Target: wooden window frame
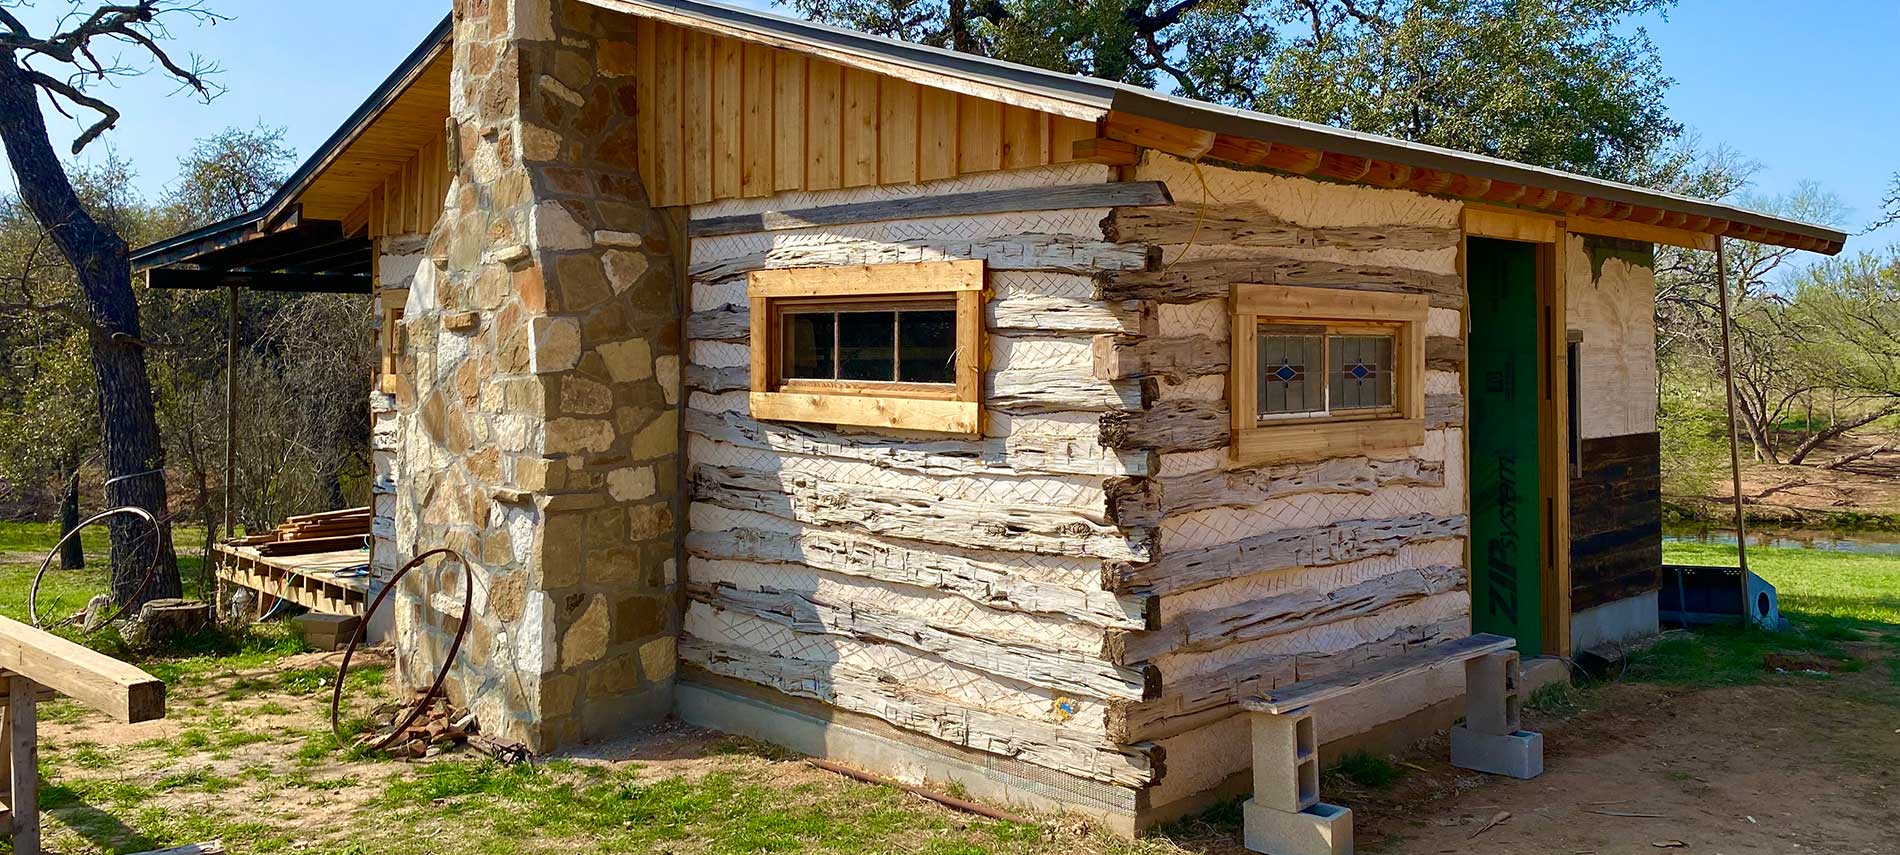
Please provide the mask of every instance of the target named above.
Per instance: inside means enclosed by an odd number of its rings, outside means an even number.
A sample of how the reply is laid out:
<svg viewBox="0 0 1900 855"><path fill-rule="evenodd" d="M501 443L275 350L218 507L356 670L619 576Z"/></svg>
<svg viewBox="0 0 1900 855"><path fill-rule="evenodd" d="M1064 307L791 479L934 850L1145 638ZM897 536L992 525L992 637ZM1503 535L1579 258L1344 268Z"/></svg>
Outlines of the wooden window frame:
<svg viewBox="0 0 1900 855"><path fill-rule="evenodd" d="M824 423L980 436L983 428L981 408L985 263L980 260L954 261L755 271L747 279L752 322L749 408L754 419ZM953 306L956 316L955 382L936 384L872 381L786 379L781 376L783 316L787 310L855 310L921 305Z"/></svg>
<svg viewBox="0 0 1900 855"><path fill-rule="evenodd" d="M1415 447L1424 442L1424 346L1430 299L1417 295L1248 283L1234 285L1233 296L1229 401L1232 413L1230 463L1241 465L1288 462ZM1319 415L1292 414L1262 419L1257 412L1258 329L1265 323L1315 327L1322 335L1370 333L1395 335L1393 407L1377 411ZM1329 396L1331 377L1325 378Z"/></svg>

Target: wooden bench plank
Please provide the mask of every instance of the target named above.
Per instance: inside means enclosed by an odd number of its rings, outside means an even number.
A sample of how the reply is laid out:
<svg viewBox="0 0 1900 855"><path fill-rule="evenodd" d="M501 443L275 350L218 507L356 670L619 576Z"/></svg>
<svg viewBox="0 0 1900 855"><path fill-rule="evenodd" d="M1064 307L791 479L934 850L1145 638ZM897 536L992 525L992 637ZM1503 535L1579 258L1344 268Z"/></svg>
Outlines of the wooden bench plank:
<svg viewBox="0 0 1900 855"><path fill-rule="evenodd" d="M1359 666L1316 679L1299 681L1241 701L1241 706L1249 711L1283 714L1353 691L1454 661L1464 660L1515 647L1515 639L1491 634L1480 634L1425 647L1399 655L1373 659Z"/></svg>
<svg viewBox="0 0 1900 855"><path fill-rule="evenodd" d="M136 723L164 718L166 686L161 680L131 665L23 623L0 617L0 669L18 674L105 713L123 723Z"/></svg>

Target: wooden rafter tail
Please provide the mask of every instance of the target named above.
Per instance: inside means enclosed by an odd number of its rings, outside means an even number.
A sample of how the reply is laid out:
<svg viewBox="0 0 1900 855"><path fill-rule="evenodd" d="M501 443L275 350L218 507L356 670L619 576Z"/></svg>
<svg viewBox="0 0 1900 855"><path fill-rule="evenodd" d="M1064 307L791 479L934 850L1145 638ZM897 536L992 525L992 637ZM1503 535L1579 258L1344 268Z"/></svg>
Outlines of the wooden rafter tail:
<svg viewBox="0 0 1900 855"><path fill-rule="evenodd" d="M1615 206L1611 201L1590 196L1578 212L1580 215L1597 218L1607 218Z"/></svg>
<svg viewBox="0 0 1900 855"><path fill-rule="evenodd" d="M1139 147L1126 141L1096 137L1076 140L1072 147L1073 160L1117 166L1132 166L1139 162Z"/></svg>
<svg viewBox="0 0 1900 855"><path fill-rule="evenodd" d="M1209 157L1242 165L1257 166L1264 165L1271 157L1275 145L1269 142L1225 135L1218 135L1213 146L1208 153Z"/></svg>
<svg viewBox="0 0 1900 855"><path fill-rule="evenodd" d="M1448 191L1451 195L1469 198L1481 198L1490 191L1493 182L1489 179L1461 174L1454 174L1453 179Z"/></svg>
<svg viewBox="0 0 1900 855"><path fill-rule="evenodd" d="M1628 220L1634 210L1634 206L1628 203L1617 202L1612 204L1610 211L1603 216L1604 219L1617 220Z"/></svg>
<svg viewBox="0 0 1900 855"><path fill-rule="evenodd" d="M1260 165L1290 173L1303 175L1312 173L1321 167L1324 155L1320 150L1278 143L1274 143L1269 156Z"/></svg>
<svg viewBox="0 0 1900 855"><path fill-rule="evenodd" d="M1191 159L1203 156L1213 148L1217 135L1214 131L1194 129L1126 113L1112 112L1102 121L1103 135L1108 138L1169 152Z"/></svg>
<svg viewBox="0 0 1900 855"><path fill-rule="evenodd" d="M1587 197L1578 194L1561 191L1557 191L1554 198L1547 207L1551 210L1567 214L1580 214L1587 206L1589 201Z"/></svg>
<svg viewBox="0 0 1900 855"><path fill-rule="evenodd" d="M1350 182L1357 181L1364 177L1371 168L1371 160L1367 158L1330 152L1322 153L1319 167L1314 173L1322 176Z"/></svg>
<svg viewBox="0 0 1900 855"><path fill-rule="evenodd" d="M1414 167L1378 160L1372 160L1367 172L1361 180L1374 185L1390 188L1395 188L1407 185L1414 172Z"/></svg>
<svg viewBox="0 0 1900 855"><path fill-rule="evenodd" d="M1710 217L1699 215L1684 215L1684 220L1680 223L1680 227L1686 230L1697 232L1707 233L1711 221Z"/></svg>
<svg viewBox="0 0 1900 855"><path fill-rule="evenodd" d="M1521 200L1528 189L1523 185L1510 182L1494 181L1481 197L1486 201L1502 204L1512 204Z"/></svg>
<svg viewBox="0 0 1900 855"><path fill-rule="evenodd" d="M1657 224L1665 227L1674 228L1683 228L1689 219L1689 214L1678 212L1665 212L1663 216Z"/></svg>
<svg viewBox="0 0 1900 855"><path fill-rule="evenodd" d="M1630 215L1629 219L1635 222L1653 225L1660 224L1665 216L1665 212L1660 209L1646 206L1634 206Z"/></svg>
<svg viewBox="0 0 1900 855"><path fill-rule="evenodd" d="M1415 170L1410 179L1405 186L1416 191L1429 194L1436 194L1445 192L1451 185L1453 181L1453 175L1447 171L1425 168L1420 168Z"/></svg>
<svg viewBox="0 0 1900 855"><path fill-rule="evenodd" d="M1559 195L1559 191L1551 189L1527 187L1524 196L1519 200L1519 204L1532 208L1542 210L1550 210L1554 202Z"/></svg>

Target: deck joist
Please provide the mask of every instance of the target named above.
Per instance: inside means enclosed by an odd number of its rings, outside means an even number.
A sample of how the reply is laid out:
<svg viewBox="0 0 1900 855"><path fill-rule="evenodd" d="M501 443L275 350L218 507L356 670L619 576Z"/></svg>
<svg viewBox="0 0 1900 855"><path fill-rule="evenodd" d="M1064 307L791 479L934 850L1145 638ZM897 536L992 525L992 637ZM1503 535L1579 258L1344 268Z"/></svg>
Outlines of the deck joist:
<svg viewBox="0 0 1900 855"><path fill-rule="evenodd" d="M254 547L218 545L215 550L218 577L225 581L323 613L361 616L365 609L370 589L370 577L338 578L336 572L369 563L370 556L366 548L292 556L268 557L260 555Z"/></svg>

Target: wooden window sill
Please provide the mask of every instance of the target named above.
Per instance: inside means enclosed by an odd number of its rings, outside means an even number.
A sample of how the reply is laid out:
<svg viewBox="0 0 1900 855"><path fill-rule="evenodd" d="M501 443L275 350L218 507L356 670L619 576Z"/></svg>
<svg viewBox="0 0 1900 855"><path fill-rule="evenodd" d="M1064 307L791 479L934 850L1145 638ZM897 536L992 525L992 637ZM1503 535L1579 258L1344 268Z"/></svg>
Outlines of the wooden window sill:
<svg viewBox="0 0 1900 855"><path fill-rule="evenodd" d="M753 419L823 423L856 426L926 431L974 436L980 433L981 405L976 402L903 397L872 396L861 394L815 394L795 392L751 392L748 398Z"/></svg>
<svg viewBox="0 0 1900 855"><path fill-rule="evenodd" d="M1310 461L1333 457L1409 450L1424 443L1424 420L1420 418L1389 418L1385 419L1332 420L1270 424L1238 430L1233 437L1229 465L1238 466Z"/></svg>

